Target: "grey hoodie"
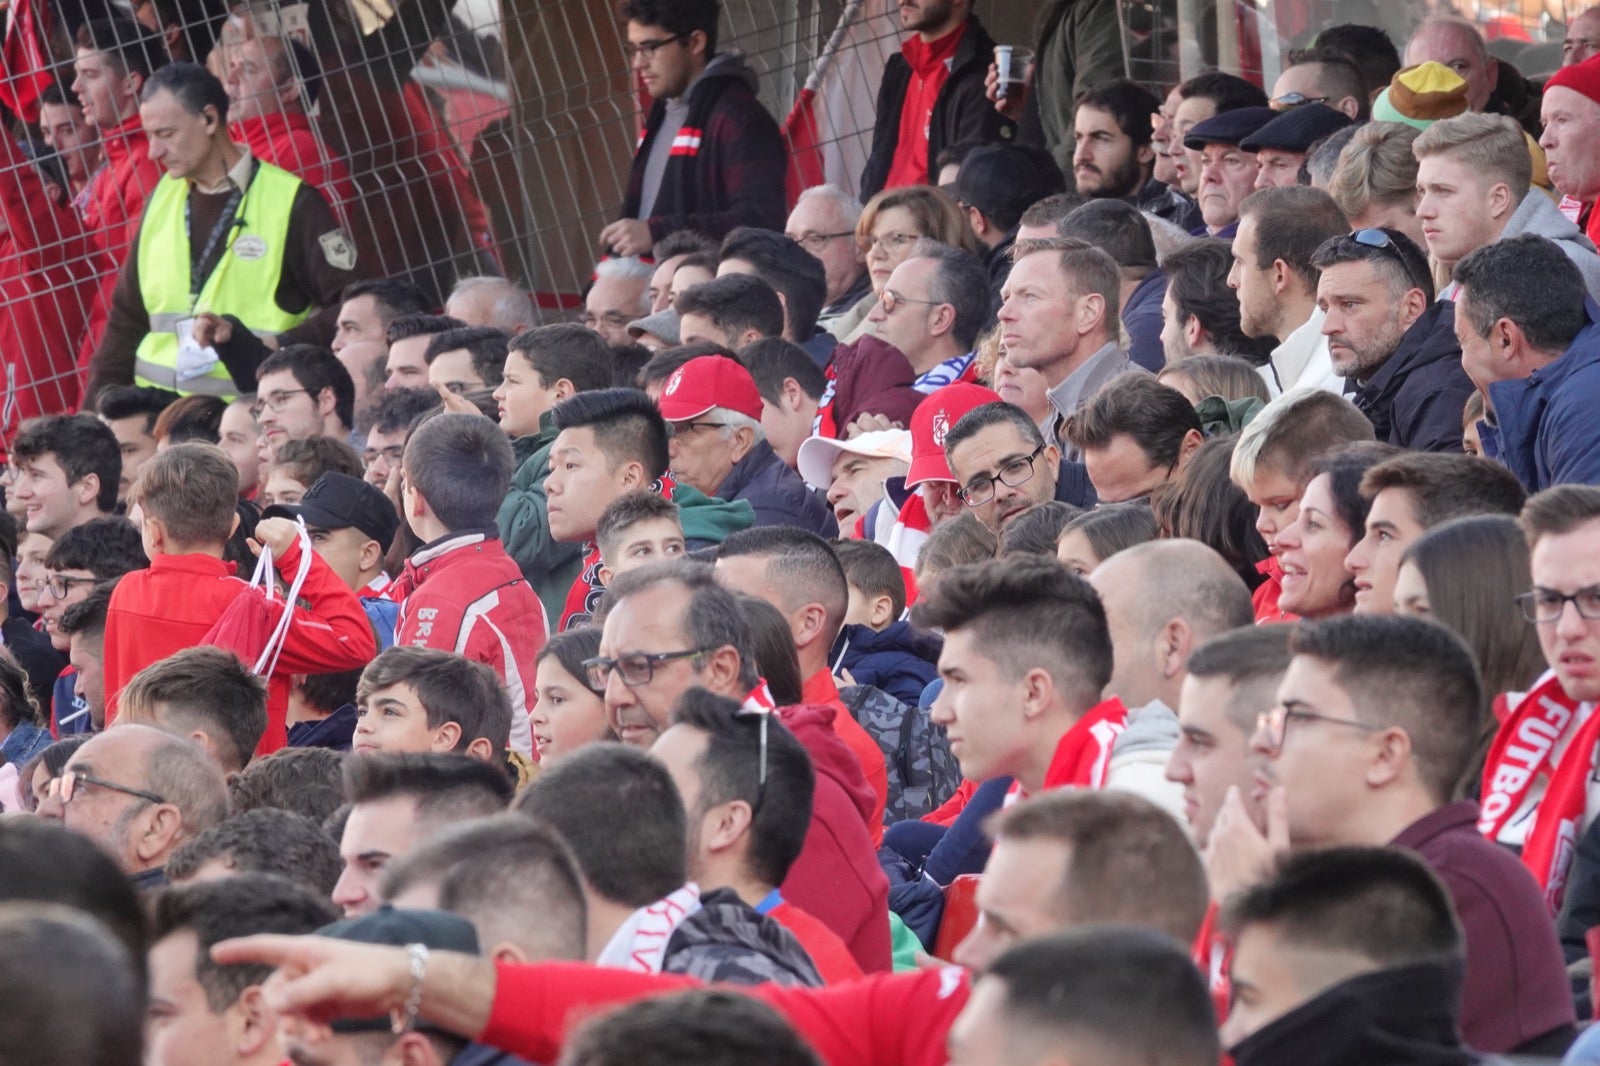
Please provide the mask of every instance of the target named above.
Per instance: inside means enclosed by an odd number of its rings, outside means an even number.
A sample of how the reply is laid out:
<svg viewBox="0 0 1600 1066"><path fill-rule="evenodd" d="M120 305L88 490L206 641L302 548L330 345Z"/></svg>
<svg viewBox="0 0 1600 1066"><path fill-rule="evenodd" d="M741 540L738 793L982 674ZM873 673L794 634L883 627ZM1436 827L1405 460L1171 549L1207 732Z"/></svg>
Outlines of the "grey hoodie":
<svg viewBox="0 0 1600 1066"><path fill-rule="evenodd" d="M1582 273L1587 291L1592 298L1600 299L1600 258L1593 243L1578 227L1564 216L1549 197L1537 187L1531 187L1507 223L1499 239L1529 234L1550 239L1572 260Z"/></svg>

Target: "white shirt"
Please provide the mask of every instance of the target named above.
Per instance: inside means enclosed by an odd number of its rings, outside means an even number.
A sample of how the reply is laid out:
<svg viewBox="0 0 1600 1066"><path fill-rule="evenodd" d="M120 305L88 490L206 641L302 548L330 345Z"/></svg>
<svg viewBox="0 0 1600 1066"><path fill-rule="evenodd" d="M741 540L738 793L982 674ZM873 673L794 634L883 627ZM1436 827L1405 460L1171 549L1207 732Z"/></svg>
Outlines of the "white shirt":
<svg viewBox="0 0 1600 1066"><path fill-rule="evenodd" d="M1269 364L1258 369L1273 397L1296 388L1318 388L1338 394L1343 394L1345 380L1333 372L1327 337L1320 331L1326 315L1319 307L1314 310L1306 322L1296 329L1273 350Z"/></svg>

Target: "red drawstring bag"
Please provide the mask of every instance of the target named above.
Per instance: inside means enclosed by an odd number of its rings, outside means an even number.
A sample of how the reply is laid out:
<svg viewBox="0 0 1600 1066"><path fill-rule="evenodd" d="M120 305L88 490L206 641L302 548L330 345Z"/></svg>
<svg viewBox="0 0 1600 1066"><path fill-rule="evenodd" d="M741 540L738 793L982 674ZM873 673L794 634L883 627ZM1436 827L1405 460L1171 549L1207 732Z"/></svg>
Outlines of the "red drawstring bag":
<svg viewBox="0 0 1600 1066"><path fill-rule="evenodd" d="M293 609L310 568L312 548L303 522L299 522L298 541L300 561L286 597L278 598L277 577L270 548L263 545L251 582L233 600L207 633L202 643L219 647L234 653L258 675L270 681L293 621Z"/></svg>

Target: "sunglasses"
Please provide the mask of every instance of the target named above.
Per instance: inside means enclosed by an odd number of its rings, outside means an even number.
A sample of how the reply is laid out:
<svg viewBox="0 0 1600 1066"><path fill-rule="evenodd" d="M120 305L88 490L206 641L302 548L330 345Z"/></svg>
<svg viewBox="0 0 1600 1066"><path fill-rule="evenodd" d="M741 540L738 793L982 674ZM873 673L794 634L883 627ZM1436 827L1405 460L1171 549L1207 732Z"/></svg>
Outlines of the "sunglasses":
<svg viewBox="0 0 1600 1066"><path fill-rule="evenodd" d="M1355 231L1351 234L1351 239L1363 246L1384 250L1400 264L1411 282L1426 293L1431 289L1431 282L1424 283L1418 276L1412 264L1387 233L1380 229L1368 228Z"/></svg>

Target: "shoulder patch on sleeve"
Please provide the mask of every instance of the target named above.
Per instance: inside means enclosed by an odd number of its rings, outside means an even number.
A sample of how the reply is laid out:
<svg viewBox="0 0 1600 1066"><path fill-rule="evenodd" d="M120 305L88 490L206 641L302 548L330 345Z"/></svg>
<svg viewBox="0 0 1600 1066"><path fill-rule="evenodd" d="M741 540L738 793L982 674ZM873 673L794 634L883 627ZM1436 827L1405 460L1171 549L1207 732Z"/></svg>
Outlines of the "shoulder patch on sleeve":
<svg viewBox="0 0 1600 1066"><path fill-rule="evenodd" d="M357 256L355 247L343 228L330 231L319 236L318 240L328 264L338 270L348 271L354 268Z"/></svg>

